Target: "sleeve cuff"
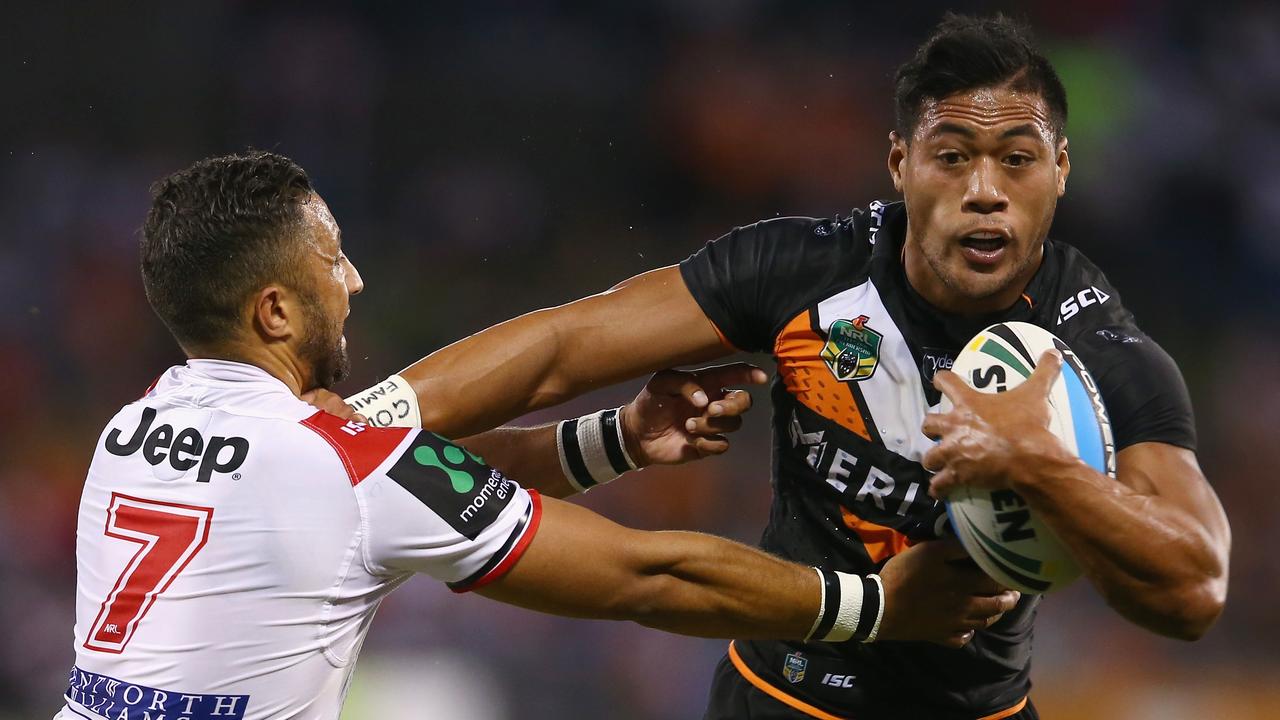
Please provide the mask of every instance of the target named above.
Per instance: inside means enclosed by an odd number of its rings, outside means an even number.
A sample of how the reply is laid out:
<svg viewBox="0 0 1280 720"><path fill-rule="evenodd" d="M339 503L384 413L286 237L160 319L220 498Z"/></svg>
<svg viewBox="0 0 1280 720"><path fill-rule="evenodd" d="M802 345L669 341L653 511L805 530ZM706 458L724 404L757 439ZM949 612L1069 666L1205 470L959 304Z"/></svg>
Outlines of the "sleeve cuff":
<svg viewBox="0 0 1280 720"><path fill-rule="evenodd" d="M541 501L539 493L529 489L530 504L500 550L476 572L464 579L447 585L454 593L463 593L473 591L499 579L508 572L523 555L538 529L542 511Z"/></svg>

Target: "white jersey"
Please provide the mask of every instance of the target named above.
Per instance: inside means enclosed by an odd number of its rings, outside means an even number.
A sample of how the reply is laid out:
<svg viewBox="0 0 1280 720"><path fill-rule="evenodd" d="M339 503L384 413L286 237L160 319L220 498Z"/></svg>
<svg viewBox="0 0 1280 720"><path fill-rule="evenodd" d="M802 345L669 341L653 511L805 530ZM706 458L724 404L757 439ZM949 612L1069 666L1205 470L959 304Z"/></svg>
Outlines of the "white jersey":
<svg viewBox="0 0 1280 720"><path fill-rule="evenodd" d="M76 662L60 717L99 720L334 720L338 717L359 648L381 598L414 573L425 573L463 592L498 578L517 560L538 529L539 499L461 448L429 432L399 428L374 428L319 412L293 395L286 385L254 365L194 359L165 373L142 399L123 408L109 423L98 442L81 499L77 536Z"/></svg>

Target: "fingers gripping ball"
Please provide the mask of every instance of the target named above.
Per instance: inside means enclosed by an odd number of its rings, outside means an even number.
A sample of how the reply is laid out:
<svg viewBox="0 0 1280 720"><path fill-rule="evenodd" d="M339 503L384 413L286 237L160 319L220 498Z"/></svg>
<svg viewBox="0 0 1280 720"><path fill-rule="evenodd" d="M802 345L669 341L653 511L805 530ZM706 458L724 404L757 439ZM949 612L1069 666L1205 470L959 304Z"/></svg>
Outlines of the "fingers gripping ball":
<svg viewBox="0 0 1280 720"><path fill-rule="evenodd" d="M1029 378L1043 352L1057 349L1064 360L1059 377L1053 383L1049 391L1050 419L1049 429L1070 450L1096 470L1115 478L1115 452L1111 426L1098 387L1080 360L1063 341L1042 328L1021 321L992 325L975 336L959 354L952 369L966 384L983 393L999 393L1013 389ZM994 579L1008 587L1029 593L1044 593L1063 587L1078 577L1080 570L1066 549L1014 491L959 487L946 499L947 512L955 532L977 564ZM944 397L943 412L951 411L950 404Z"/></svg>

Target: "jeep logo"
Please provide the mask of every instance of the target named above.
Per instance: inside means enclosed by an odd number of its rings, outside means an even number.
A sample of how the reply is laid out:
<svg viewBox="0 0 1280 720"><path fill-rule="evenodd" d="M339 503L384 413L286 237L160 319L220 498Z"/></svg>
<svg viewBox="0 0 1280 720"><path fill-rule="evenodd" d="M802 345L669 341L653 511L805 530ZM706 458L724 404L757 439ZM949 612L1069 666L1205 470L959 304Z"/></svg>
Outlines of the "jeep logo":
<svg viewBox="0 0 1280 720"><path fill-rule="evenodd" d="M186 471L198 466L197 482L209 482L213 473L229 473L240 467L248 455L249 443L246 438L213 436L207 443L199 431L193 428L185 428L175 434L173 426L165 423L150 429L158 412L152 408L145 408L138 426L128 440L121 444L121 429L112 429L104 441L107 451L118 456L128 456L141 449L143 456L153 467L165 461L175 470Z"/></svg>

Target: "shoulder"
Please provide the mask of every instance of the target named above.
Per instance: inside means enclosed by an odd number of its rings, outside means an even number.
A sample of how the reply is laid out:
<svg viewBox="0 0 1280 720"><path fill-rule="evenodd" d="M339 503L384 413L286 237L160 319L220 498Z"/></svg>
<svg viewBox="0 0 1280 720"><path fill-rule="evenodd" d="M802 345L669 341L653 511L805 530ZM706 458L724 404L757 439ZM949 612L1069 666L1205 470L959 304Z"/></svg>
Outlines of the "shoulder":
<svg viewBox="0 0 1280 720"><path fill-rule="evenodd" d="M846 217L825 218L805 217L780 217L741 226L714 240L679 265L686 287L724 337L737 348L759 352L772 346L777 331L799 310L834 289L859 283L869 274L872 245L888 205L875 203Z"/></svg>
<svg viewBox="0 0 1280 720"><path fill-rule="evenodd" d="M804 242L815 238L832 240L839 237L849 227L848 219L837 217L782 216L773 218L769 218L735 228L728 234L775 242Z"/></svg>
<svg viewBox="0 0 1280 720"><path fill-rule="evenodd" d="M1053 269L1053 276L1044 283L1044 319L1050 323L1049 329L1065 339L1067 335L1084 334L1094 327L1133 324L1133 316L1124 306L1119 292L1100 268L1075 247L1062 242L1046 241L1045 251Z"/></svg>
<svg viewBox="0 0 1280 720"><path fill-rule="evenodd" d="M776 255L792 253L798 258L812 257L811 253L826 254L837 253L847 261L861 254L869 254L872 242L870 238L873 222L871 210L856 210L851 215L830 217L789 216L772 218L733 228L730 232L708 243L708 247L733 245L766 248ZM879 204L874 204L875 212L879 212Z"/></svg>
<svg viewBox="0 0 1280 720"><path fill-rule="evenodd" d="M298 422L298 426L320 438L326 443L333 456L342 466L353 487L358 485L370 476L395 455L397 450L411 434L419 432L414 429L399 427L382 428L340 418L322 411L317 411Z"/></svg>
<svg viewBox="0 0 1280 720"><path fill-rule="evenodd" d="M1185 382L1177 364L1167 351L1141 329L1132 313L1123 305L1119 292L1100 269L1076 248L1060 243L1052 243L1056 273L1039 319L1041 324L1063 340L1081 360L1097 383L1113 424L1117 448L1123 448L1139 442L1156 441L1193 449L1196 445L1194 415Z"/></svg>
<svg viewBox="0 0 1280 720"><path fill-rule="evenodd" d="M802 216L777 217L734 228L705 246L681 263L681 270L688 284L721 288L776 288L779 284L812 289L850 280L866 273L876 237L884 221L901 203L887 204L875 202L865 209L858 209L849 215L822 218Z"/></svg>

